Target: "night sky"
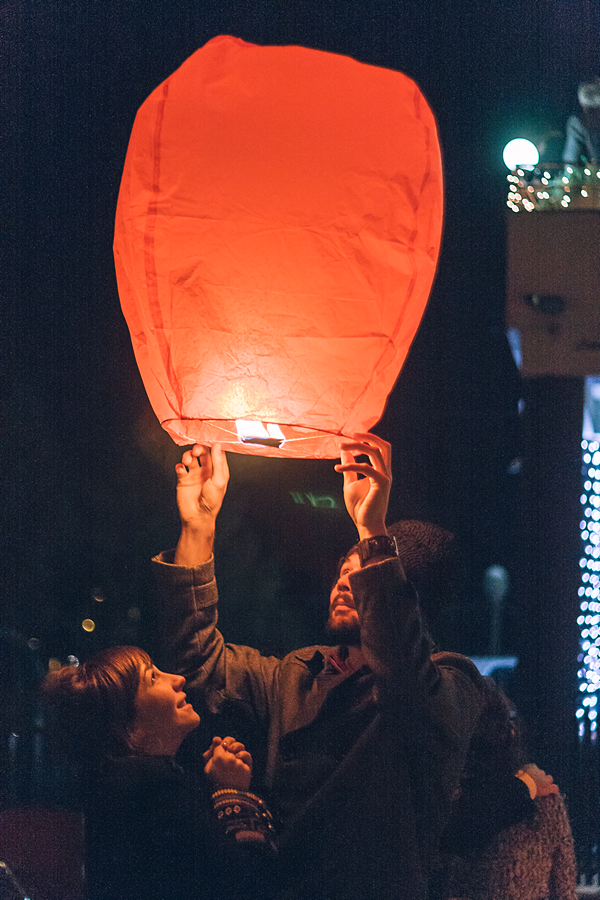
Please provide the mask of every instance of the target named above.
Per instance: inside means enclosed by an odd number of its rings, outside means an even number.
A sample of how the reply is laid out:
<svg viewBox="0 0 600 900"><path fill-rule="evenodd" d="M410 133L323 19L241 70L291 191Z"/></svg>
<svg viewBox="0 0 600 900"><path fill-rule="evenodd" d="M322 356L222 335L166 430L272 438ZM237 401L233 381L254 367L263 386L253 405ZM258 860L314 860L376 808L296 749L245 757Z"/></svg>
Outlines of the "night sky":
<svg viewBox="0 0 600 900"><path fill-rule="evenodd" d="M156 422L140 380L117 295L112 254L114 212L129 135L136 111L151 91L200 46L219 33L262 44L301 44L400 70L417 81L437 116L444 159L447 203L443 252L426 316L376 432L394 443L394 480L390 516L429 519L455 531L462 547L464 567L457 600L448 597L434 636L447 648L482 654L489 648L490 611L481 585L485 567L500 562L512 572L518 550L513 526L519 499L519 476L511 465L521 452L517 407L522 388L503 331L505 192L502 146L513 136L545 140L548 158L560 151L564 121L575 108L577 83L599 74L598 5L584 0L532 0L412 3L389 0L222 0L5 0L1 7L3 220L2 257L2 462L4 470L1 634L10 679L23 665L45 668L50 657L84 656L107 643L137 642L153 650L153 603L148 558L175 542L178 533L173 466L182 454ZM230 455L232 478L218 525L216 552L223 609L221 621L229 639L280 651L318 639L329 581L337 557L355 539L332 462L269 460ZM502 649L510 653L520 597L509 593ZM335 498L337 509L312 504L306 495ZM90 635L79 624L88 616L97 623Z"/></svg>

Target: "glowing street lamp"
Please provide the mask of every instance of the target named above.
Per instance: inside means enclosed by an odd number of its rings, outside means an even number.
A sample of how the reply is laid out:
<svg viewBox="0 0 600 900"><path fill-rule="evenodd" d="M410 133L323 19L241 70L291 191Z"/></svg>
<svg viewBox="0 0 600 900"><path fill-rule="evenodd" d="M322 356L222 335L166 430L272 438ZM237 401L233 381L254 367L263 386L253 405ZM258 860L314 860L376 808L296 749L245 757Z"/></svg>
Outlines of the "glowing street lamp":
<svg viewBox="0 0 600 900"><path fill-rule="evenodd" d="M508 169L512 171L518 167L526 168L533 168L539 161L539 153L535 144L529 140L522 138L515 138L506 144L503 151L503 160Z"/></svg>

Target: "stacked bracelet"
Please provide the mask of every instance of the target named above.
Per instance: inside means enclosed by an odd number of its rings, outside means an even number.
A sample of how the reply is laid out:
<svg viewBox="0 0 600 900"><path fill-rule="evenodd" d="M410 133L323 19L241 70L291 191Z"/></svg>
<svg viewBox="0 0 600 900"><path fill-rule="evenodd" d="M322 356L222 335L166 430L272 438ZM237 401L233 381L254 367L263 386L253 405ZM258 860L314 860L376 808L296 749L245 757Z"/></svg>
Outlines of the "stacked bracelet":
<svg viewBox="0 0 600 900"><path fill-rule="evenodd" d="M256 795L245 791L230 789L221 789L212 794L214 812L220 826L228 837L241 841L262 841L270 850L275 850L273 818L268 808L262 799Z"/></svg>

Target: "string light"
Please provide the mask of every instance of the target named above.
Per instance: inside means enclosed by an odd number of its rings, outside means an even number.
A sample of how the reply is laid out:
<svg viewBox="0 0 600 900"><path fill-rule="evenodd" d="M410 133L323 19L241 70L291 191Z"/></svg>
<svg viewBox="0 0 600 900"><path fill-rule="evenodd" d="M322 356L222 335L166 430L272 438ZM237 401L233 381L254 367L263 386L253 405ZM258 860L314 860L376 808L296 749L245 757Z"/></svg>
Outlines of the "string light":
<svg viewBox="0 0 600 900"><path fill-rule="evenodd" d="M547 164L547 168L515 169L506 177L509 184L507 206L514 212L554 209L583 208L600 208L600 169L592 169L588 166L582 167L564 166L560 164Z"/></svg>
<svg viewBox="0 0 600 900"><path fill-rule="evenodd" d="M583 738L588 728L592 742L596 740L597 730L597 693L600 689L600 482L600 444L596 441L582 440L583 490L580 499L584 514L579 524L582 542L582 554L579 561L581 573L581 584L577 591L580 601L580 613L577 620L580 631L580 645L578 677L581 702L576 714L579 724L579 735Z"/></svg>

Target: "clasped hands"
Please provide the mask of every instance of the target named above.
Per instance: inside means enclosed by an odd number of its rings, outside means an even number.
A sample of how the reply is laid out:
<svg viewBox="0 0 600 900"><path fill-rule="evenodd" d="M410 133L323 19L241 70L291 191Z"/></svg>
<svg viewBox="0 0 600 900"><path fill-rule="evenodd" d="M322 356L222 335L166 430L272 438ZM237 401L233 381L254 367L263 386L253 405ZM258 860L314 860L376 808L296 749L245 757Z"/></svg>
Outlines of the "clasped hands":
<svg viewBox="0 0 600 900"><path fill-rule="evenodd" d="M205 772L214 790L225 789L230 789L247 791L250 784L252 772L252 756L245 748L244 744L231 737L222 738L215 736L212 740L210 747L202 754L205 761Z"/></svg>

